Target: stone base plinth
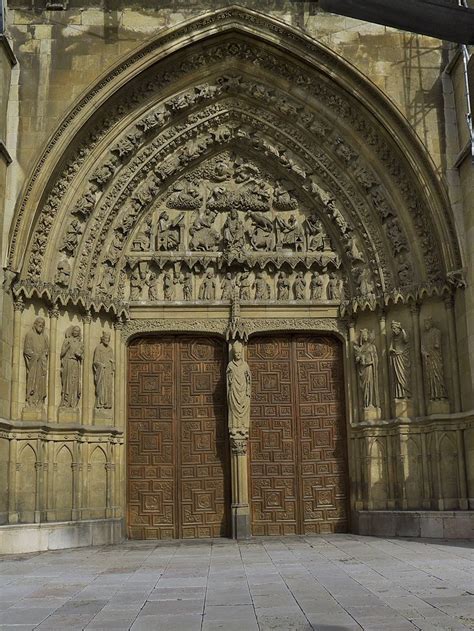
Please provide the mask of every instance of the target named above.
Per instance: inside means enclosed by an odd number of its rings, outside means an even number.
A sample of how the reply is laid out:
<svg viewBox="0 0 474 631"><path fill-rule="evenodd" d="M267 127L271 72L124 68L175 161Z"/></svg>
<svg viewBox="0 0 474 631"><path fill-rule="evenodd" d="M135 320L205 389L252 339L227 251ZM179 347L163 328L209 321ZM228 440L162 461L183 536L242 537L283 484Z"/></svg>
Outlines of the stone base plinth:
<svg viewBox="0 0 474 631"><path fill-rule="evenodd" d="M381 419L381 410L379 407L369 406L371 407L364 408L363 411L363 420L366 421L376 421Z"/></svg>
<svg viewBox="0 0 474 631"><path fill-rule="evenodd" d="M474 512L470 511L402 511L398 510L388 511L354 511L352 519L352 530L357 534L370 536L391 537L412 537L450 539L474 539Z"/></svg>
<svg viewBox="0 0 474 631"><path fill-rule="evenodd" d="M450 411L449 402L448 400L437 400L435 401L429 401L427 407L428 415L441 414L449 414Z"/></svg>
<svg viewBox="0 0 474 631"><path fill-rule="evenodd" d="M22 411L22 420L27 421L47 421L47 415L45 407L36 407L38 408L30 407L25 407Z"/></svg>
<svg viewBox="0 0 474 631"><path fill-rule="evenodd" d="M232 505L231 511L232 515L232 537L235 539L246 539L251 536L250 527L250 522L249 505Z"/></svg>
<svg viewBox="0 0 474 631"><path fill-rule="evenodd" d="M405 418L412 417L414 413L414 407L413 402L409 399L395 399L395 414L396 418Z"/></svg>
<svg viewBox="0 0 474 631"><path fill-rule="evenodd" d="M122 519L101 519L71 522L48 522L37 524L20 524L0 526L0 554L14 554L97 545L103 545L120 543L124 538L124 525Z"/></svg>
<svg viewBox="0 0 474 631"><path fill-rule="evenodd" d="M80 423L80 413L79 408L72 408L60 407L58 410L58 421L64 423Z"/></svg>
<svg viewBox="0 0 474 631"><path fill-rule="evenodd" d="M104 425L108 426L112 424L113 414L112 409L100 409L94 408L93 415L93 421L94 425Z"/></svg>

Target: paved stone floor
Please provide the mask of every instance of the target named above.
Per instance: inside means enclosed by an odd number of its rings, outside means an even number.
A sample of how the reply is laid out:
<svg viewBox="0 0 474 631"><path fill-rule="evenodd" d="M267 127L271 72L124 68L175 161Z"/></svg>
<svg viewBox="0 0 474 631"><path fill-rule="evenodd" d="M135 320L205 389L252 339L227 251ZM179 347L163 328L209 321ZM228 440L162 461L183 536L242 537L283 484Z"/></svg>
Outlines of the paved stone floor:
<svg viewBox="0 0 474 631"><path fill-rule="evenodd" d="M363 629L370 631L417 629L429 630L474 629L474 543L369 538L352 535L335 535L322 537L263 539L239 544L228 540L209 542L169 543L128 542L121 545L0 557L0 629L115 629L184 631L319 630L337 631Z"/></svg>

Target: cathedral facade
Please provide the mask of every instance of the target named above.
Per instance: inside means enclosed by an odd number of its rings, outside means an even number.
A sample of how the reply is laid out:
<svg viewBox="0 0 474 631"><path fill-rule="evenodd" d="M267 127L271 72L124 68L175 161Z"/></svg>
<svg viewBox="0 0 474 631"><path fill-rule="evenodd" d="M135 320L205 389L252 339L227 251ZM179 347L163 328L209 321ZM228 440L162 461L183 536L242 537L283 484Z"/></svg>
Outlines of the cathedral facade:
<svg viewBox="0 0 474 631"><path fill-rule="evenodd" d="M3 278L1 299L0 464L4 484L0 494L0 552L21 551L137 539L210 538L357 532L363 534L462 537L474 535L474 411L473 175L466 114L463 55L453 44L308 9L303 2L200 3L199 9L177 0L160 9L121 5L111 9L55 3L33 11L15 0L8 7L2 45L2 76L0 176Z"/></svg>

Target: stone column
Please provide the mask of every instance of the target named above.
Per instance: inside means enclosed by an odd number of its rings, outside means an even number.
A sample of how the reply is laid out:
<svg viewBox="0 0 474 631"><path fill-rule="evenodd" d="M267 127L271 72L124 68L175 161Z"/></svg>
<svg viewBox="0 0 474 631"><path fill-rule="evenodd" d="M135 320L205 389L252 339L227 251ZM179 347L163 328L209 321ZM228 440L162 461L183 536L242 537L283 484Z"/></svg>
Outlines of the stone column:
<svg viewBox="0 0 474 631"><path fill-rule="evenodd" d="M231 446L231 473L232 495L232 536L236 539L242 539L250 536L250 515L248 493L248 463L247 452L249 433L248 429L239 428L237 429L230 429L229 433Z"/></svg>
<svg viewBox="0 0 474 631"><path fill-rule="evenodd" d="M84 353L82 371L83 371L82 386L82 402L81 406L82 410L81 419L82 424L91 424L92 416L91 402L92 378L92 356L90 335L90 331L92 318L90 313L88 310L83 319L83 335Z"/></svg>
<svg viewBox="0 0 474 631"><path fill-rule="evenodd" d="M56 391L58 372L58 348L57 333L59 313L59 309L57 305L53 305L49 310L50 332L49 367L48 365L48 422L53 422L57 421Z"/></svg>
<svg viewBox="0 0 474 631"><path fill-rule="evenodd" d="M386 328L386 315L384 311L381 311L379 318L379 331L381 343L381 360L379 364L381 373L383 394L382 409L382 415L385 420L393 417L394 413L392 409L392 400L389 375L389 343Z"/></svg>
<svg viewBox="0 0 474 631"><path fill-rule="evenodd" d="M356 368L354 353L354 344L356 344L355 322L352 318L349 322L349 364L350 382L353 398L352 404L353 410L353 418L354 422L359 422L362 420L361 415L361 411L359 403L359 386L357 381Z"/></svg>
<svg viewBox="0 0 474 631"><path fill-rule="evenodd" d="M124 397L126 361L122 339L123 322L119 320L114 323L115 334L114 332L114 354L115 362L114 385L114 398L113 421L113 426L123 428L125 424L123 413L124 407L121 405Z"/></svg>
<svg viewBox="0 0 474 631"><path fill-rule="evenodd" d="M20 364L22 351L21 336L21 328L22 314L25 307L23 299L19 297L13 303L14 312L13 335L12 377L11 400L11 416L12 420L20 420Z"/></svg>
<svg viewBox="0 0 474 631"><path fill-rule="evenodd" d="M468 510L468 499L467 484L465 460L464 438L462 429L457 429L457 446L458 456L459 478L459 508L462 510Z"/></svg>
<svg viewBox="0 0 474 631"><path fill-rule="evenodd" d="M413 343L415 364L416 392L417 396L413 398L415 405L415 413L423 417L426 413L426 405L424 387L421 348L420 325L420 308L418 304L414 304L410 309L412 317Z"/></svg>
<svg viewBox="0 0 474 631"><path fill-rule="evenodd" d="M428 456L427 447L427 436L425 432L422 432L421 437L422 464L423 478L423 504L422 502L423 509L428 510L431 508L430 475L430 464Z"/></svg>
<svg viewBox="0 0 474 631"><path fill-rule="evenodd" d="M395 474L396 460L393 453L393 438L391 434L388 434L386 438L387 456L387 477L388 487L387 508L392 509L396 508L395 493Z"/></svg>
<svg viewBox="0 0 474 631"><path fill-rule="evenodd" d="M16 438L10 438L9 443L9 460L8 483L8 521L10 524L14 524L18 523L19 516L16 508L16 483L17 465L18 443Z"/></svg>
<svg viewBox="0 0 474 631"><path fill-rule="evenodd" d="M450 353L449 351L449 363L453 389L453 412L460 412L462 408L461 401L461 394L459 368L458 357L457 339L456 332L454 306L454 299L452 295L445 299L445 305L447 317L448 336Z"/></svg>

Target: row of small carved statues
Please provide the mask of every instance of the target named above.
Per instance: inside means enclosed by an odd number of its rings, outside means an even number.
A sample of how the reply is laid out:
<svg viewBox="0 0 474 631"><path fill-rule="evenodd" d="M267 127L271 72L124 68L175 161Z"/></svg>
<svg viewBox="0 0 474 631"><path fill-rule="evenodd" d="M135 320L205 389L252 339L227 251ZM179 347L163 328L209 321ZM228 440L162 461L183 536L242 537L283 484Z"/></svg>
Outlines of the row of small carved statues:
<svg viewBox="0 0 474 631"><path fill-rule="evenodd" d="M276 285L276 299L281 301L294 300L326 300L341 301L343 296L342 282L336 273L331 273L328 278L314 270L308 283L303 271L299 271L290 276L282 270L273 281L271 285L262 271L257 271L253 279L249 270L235 274L231 272L226 272L221 279L215 273L213 269L208 269L205 273L199 287L197 299L208 301L220 300L227 301L237 297L242 301L255 300L271 300L273 296L272 284ZM161 279L159 274L154 272L148 272L137 267L132 273L130 279L130 301L144 300L145 289L149 301L160 301L160 287L163 291L163 300L168 301L176 300L176 285L182 285L182 296L186 302L194 299L193 293L194 277L190 271L178 276L169 270L165 272ZM220 288L220 297L217 293Z"/></svg>
<svg viewBox="0 0 474 631"><path fill-rule="evenodd" d="M48 362L50 349L48 337L45 331L45 320L41 317L36 317L31 330L25 335L23 351L26 367L26 406L32 408L40 408L44 405L47 394L47 384ZM61 397L60 408L78 408L82 393L82 366L84 355L84 347L82 339L81 328L76 325L67 329L60 353ZM94 350L92 364L95 388L95 408L105 410L112 408L113 390L113 377L115 370L114 354L110 344L110 333L103 332L99 343Z"/></svg>

